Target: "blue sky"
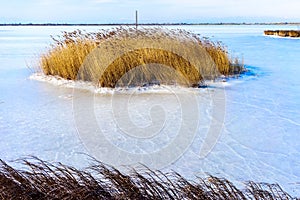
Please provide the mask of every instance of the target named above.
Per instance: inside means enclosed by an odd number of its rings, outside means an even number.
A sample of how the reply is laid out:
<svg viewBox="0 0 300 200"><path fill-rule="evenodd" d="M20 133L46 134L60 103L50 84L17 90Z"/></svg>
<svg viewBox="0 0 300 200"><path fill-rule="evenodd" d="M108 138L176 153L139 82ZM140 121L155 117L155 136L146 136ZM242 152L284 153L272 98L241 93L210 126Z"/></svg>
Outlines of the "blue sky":
<svg viewBox="0 0 300 200"><path fill-rule="evenodd" d="M272 22L277 21L300 22L300 0L210 0L208 1L200 0L109 0L29 0L25 1L21 0L9 0L1 2L0 11L0 23L27 23L31 22L36 23L47 23L49 22L56 23L127 23L134 22L135 9L139 11L139 20L146 23L155 22L248 22Z"/></svg>

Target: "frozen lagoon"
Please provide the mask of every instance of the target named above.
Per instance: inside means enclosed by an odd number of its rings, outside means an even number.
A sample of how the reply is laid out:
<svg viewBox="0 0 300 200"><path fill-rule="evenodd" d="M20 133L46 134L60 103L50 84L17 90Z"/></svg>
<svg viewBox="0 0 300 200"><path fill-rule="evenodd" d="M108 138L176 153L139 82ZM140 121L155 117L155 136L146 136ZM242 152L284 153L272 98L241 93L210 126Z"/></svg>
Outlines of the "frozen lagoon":
<svg viewBox="0 0 300 200"><path fill-rule="evenodd" d="M188 177L203 176L207 173L227 178L235 182L251 180L261 182L278 183L291 194L299 196L300 190L300 80L297 75L300 71L300 40L284 38L275 38L263 36L263 29L296 29L295 27L245 26L184 26L180 27L223 42L229 49L232 54L244 57L245 63L257 76L244 76L236 80L231 80L225 84L225 99L226 104L224 125L221 130L220 138L214 148L205 159L199 159L199 152L204 135L199 134L191 145L177 161L165 168L174 170ZM30 155L34 155L46 160L57 161L81 167L86 166L89 159L85 154L89 154L79 137L74 117L73 100L74 94L73 89L29 79L32 73L26 66L35 64L39 55L51 41L49 35L56 35L65 30L72 30L79 28L90 30L96 30L100 27L0 27L0 34L0 93L0 158L7 161ZM179 116L175 101L170 100L168 94L159 94L160 102L155 102L157 98L153 97L152 101L147 100L154 93L135 95L130 114L134 122L142 127L150 124L149 107L158 103L166 106L170 101L175 103L170 105L171 111L166 114L166 127L171 127L165 135L172 134L167 137L162 136L157 140L164 145L172 138L177 125L171 123ZM98 115L97 122L106 130L107 136L114 140L115 144L123 148L132 148L132 152L140 153L147 150L148 144L138 144L133 140L126 143L122 135L118 134L111 116L103 113L107 120ZM201 120L198 133L205 133L211 114L210 92L202 89L197 96L200 100L199 110L204 116ZM107 111L111 102L109 94L96 96L95 112ZM88 95L89 91L78 91L76 95ZM159 143L155 143L149 151L159 147ZM211 90L218 92L217 88Z"/></svg>

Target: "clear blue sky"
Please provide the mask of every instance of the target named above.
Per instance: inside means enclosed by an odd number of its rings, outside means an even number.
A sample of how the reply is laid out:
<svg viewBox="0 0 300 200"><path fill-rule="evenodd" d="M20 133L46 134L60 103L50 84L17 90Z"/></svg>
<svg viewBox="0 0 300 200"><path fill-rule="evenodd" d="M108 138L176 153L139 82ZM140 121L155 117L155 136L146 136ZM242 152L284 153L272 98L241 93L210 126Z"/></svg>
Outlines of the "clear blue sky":
<svg viewBox="0 0 300 200"><path fill-rule="evenodd" d="M6 1L2 0L0 6L0 23L26 23L30 22L37 23L46 23L48 22L57 23L127 23L134 22L135 9L139 11L139 16L140 22L234 22L272 22L277 21L300 22L300 0L210 0L206 1L202 0L84 0L8 0Z"/></svg>

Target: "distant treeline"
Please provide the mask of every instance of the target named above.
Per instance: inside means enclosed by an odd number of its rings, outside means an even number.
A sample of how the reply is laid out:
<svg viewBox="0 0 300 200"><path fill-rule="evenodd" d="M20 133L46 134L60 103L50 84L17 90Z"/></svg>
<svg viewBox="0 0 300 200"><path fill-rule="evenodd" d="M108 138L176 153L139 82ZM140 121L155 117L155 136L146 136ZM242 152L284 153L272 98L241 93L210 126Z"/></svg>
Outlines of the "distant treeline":
<svg viewBox="0 0 300 200"><path fill-rule="evenodd" d="M115 26L126 25L131 26L136 25L135 23L2 23L0 26ZM140 23L137 25L145 26L161 25L165 26L172 25L295 25L300 26L300 22L280 22L268 23L270 22L262 23L225 23L221 22L219 23Z"/></svg>

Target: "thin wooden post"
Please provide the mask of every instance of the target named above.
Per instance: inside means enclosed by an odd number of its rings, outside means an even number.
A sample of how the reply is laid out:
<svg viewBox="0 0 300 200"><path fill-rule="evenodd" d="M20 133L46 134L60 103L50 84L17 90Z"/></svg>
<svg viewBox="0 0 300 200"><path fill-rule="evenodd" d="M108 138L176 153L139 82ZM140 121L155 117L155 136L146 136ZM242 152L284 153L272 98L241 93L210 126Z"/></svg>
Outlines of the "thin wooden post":
<svg viewBox="0 0 300 200"><path fill-rule="evenodd" d="M135 15L136 21L136 30L138 27L138 13L137 9L135 13L136 17Z"/></svg>

